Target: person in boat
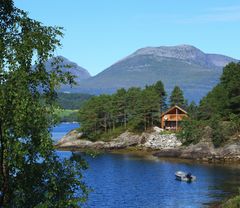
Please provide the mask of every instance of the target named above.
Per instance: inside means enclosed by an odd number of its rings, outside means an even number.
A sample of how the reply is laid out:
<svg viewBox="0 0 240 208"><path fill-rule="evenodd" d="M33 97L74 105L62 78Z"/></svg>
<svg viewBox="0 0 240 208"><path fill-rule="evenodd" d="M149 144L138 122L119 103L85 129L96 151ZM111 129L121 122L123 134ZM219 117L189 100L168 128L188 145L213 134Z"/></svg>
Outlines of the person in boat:
<svg viewBox="0 0 240 208"><path fill-rule="evenodd" d="M191 180L192 178L192 174L191 173L187 173L186 178L187 176L187 179Z"/></svg>

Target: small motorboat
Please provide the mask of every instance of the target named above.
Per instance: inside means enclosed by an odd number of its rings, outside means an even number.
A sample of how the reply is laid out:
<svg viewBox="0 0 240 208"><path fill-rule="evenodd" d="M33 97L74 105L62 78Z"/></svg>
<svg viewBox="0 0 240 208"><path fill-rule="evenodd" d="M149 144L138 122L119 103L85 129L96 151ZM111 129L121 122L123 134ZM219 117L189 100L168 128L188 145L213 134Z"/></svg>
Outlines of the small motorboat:
<svg viewBox="0 0 240 208"><path fill-rule="evenodd" d="M191 182L196 180L196 176L192 175L191 173L187 173L182 171L178 171L175 173L176 179L177 180L189 182Z"/></svg>

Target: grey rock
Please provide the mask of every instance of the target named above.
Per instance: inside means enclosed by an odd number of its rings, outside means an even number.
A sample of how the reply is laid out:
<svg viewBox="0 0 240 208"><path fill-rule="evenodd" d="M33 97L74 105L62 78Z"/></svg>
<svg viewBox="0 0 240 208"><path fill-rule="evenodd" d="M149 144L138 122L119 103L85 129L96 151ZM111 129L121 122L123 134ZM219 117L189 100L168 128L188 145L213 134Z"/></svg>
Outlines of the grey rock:
<svg viewBox="0 0 240 208"><path fill-rule="evenodd" d="M105 148L114 149L119 149L126 148L130 146L135 146L141 143L141 136L134 134L133 134L129 132L125 132L123 133L115 139L114 139L106 144L105 143Z"/></svg>
<svg viewBox="0 0 240 208"><path fill-rule="evenodd" d="M82 132L78 132L77 130L73 130L69 132L55 144L57 145L55 146L59 146L65 143L78 140L81 138L82 134Z"/></svg>
<svg viewBox="0 0 240 208"><path fill-rule="evenodd" d="M178 140L175 134L160 134L157 132L153 132L151 133L143 133L143 137L145 138L145 143L141 144L141 147L143 147L151 149L172 149L178 147L182 145L181 141Z"/></svg>

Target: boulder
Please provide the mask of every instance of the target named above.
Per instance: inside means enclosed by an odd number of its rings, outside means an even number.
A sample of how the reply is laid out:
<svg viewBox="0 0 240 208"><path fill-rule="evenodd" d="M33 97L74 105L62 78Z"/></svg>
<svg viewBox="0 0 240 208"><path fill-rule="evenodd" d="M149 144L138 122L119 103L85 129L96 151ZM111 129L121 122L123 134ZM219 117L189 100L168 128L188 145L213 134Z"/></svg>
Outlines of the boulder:
<svg viewBox="0 0 240 208"><path fill-rule="evenodd" d="M182 158L191 159L195 159L210 158L217 154L216 153L214 147L208 143L199 143L195 145L191 145L183 149L181 154L180 157Z"/></svg>
<svg viewBox="0 0 240 208"><path fill-rule="evenodd" d="M240 142L236 142L234 143L230 143L221 148L218 149L218 154L222 159L226 161L229 160L240 161Z"/></svg>
<svg viewBox="0 0 240 208"><path fill-rule="evenodd" d="M78 132L77 130L73 130L69 132L62 138L56 143L56 146L60 146L65 143L73 141L79 140L83 134L82 132Z"/></svg>
<svg viewBox="0 0 240 208"><path fill-rule="evenodd" d="M141 143L142 138L141 137L141 136L131 133L127 131L128 132L125 132L120 135L115 139L105 144L105 148L110 149L121 149L126 148L130 146L135 146Z"/></svg>
<svg viewBox="0 0 240 208"><path fill-rule="evenodd" d="M158 133L163 132L165 130L161 128L160 128L156 126L152 128L154 129L153 130Z"/></svg>
<svg viewBox="0 0 240 208"><path fill-rule="evenodd" d="M75 147L84 148L82 149L87 148L87 149L90 148L92 146L93 142L86 140L74 140L72 141L68 141L64 143L62 143L59 145L58 146L58 147L65 148L77 148Z"/></svg>

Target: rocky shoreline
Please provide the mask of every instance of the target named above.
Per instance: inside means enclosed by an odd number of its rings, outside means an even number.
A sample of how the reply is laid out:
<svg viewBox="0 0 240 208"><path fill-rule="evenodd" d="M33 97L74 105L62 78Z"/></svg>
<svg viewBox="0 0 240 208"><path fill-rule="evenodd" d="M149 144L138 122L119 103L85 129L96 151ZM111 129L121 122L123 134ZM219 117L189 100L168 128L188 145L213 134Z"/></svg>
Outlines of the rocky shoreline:
<svg viewBox="0 0 240 208"><path fill-rule="evenodd" d="M211 131L208 127L204 129L204 135L198 144L191 145L187 146L183 146L181 141L178 139L174 133L162 133L160 128L154 127L151 132L144 132L140 135L132 133L127 131L123 133L116 138L109 141L98 141L94 142L87 140L82 139L82 134L75 130L71 131L66 135L55 145L57 149L71 149L85 151L83 150L102 151L116 151L130 148L134 147L135 150L144 151L152 151L153 156L158 157L164 157L197 160L207 162L240 162L240 135L238 135L234 138L227 144L220 148L215 148L212 143L211 136Z"/></svg>

